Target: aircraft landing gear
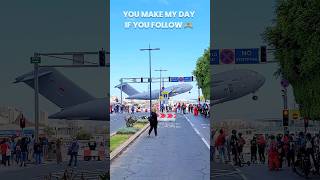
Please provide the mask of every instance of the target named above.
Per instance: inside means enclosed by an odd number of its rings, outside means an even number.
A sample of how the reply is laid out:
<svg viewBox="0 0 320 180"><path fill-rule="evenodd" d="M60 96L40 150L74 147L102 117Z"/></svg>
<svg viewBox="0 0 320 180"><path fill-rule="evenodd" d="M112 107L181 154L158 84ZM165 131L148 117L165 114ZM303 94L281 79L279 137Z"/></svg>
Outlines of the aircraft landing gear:
<svg viewBox="0 0 320 180"><path fill-rule="evenodd" d="M258 100L258 96L254 95L253 94L252 98L254 101Z"/></svg>

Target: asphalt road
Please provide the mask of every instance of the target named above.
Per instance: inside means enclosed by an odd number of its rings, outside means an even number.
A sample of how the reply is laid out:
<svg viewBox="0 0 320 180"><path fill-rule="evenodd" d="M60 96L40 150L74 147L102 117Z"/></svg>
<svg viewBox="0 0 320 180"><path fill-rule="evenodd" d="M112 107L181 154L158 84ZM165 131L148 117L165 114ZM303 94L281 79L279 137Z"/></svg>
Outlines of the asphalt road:
<svg viewBox="0 0 320 180"><path fill-rule="evenodd" d="M156 138L153 133L149 138L146 132L143 134L132 144L117 158L111 162L111 179L118 180L126 179L127 180L181 180L203 180L210 180L210 174L209 149L200 136L209 136L201 133L202 131L199 130L200 135L196 133L193 126L188 121L185 115L178 115L175 123L173 122L159 122L158 129L158 135ZM191 116L189 121L196 121L197 118L191 120Z"/></svg>

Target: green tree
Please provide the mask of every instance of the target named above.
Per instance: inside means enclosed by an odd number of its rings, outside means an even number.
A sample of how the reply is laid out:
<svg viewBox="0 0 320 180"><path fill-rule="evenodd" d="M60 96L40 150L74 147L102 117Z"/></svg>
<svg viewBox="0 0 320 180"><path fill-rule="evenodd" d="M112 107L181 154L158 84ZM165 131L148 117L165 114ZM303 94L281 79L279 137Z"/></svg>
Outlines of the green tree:
<svg viewBox="0 0 320 180"><path fill-rule="evenodd" d="M55 132L54 128L46 126L43 130L45 134L49 137L53 136L54 134L55 136Z"/></svg>
<svg viewBox="0 0 320 180"><path fill-rule="evenodd" d="M90 140L91 136L91 134L81 129L77 134L76 137L78 140Z"/></svg>
<svg viewBox="0 0 320 180"><path fill-rule="evenodd" d="M275 48L275 58L279 61L280 67L279 72L284 78L288 79L293 88L295 99L300 106L300 110L303 116L313 119L319 119L320 115L320 63L319 59L320 55L320 0L278 0L275 13L276 13L274 24L273 26L266 29L264 36L269 45Z"/></svg>
<svg viewBox="0 0 320 180"><path fill-rule="evenodd" d="M201 89L203 93L205 99L210 99L210 52L208 47L206 50L205 48L203 55L200 57L199 57L197 61L195 71L194 69L193 74L195 77L198 85Z"/></svg>

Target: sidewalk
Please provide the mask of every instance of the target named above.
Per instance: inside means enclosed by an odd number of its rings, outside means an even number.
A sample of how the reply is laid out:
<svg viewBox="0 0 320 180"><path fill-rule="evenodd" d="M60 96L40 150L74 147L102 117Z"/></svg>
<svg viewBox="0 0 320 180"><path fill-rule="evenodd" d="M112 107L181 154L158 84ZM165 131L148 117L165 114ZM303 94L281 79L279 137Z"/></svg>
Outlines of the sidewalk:
<svg viewBox="0 0 320 180"><path fill-rule="evenodd" d="M216 162L211 162L210 165L210 175L211 179L226 180L247 180L247 179L240 170L229 164L220 163Z"/></svg>
<svg viewBox="0 0 320 180"><path fill-rule="evenodd" d="M47 163L39 165L31 164L29 164L25 167L15 166L5 167L1 166L0 169L1 178L8 179L20 180L39 179L45 179L43 178L51 173L60 173L64 171L65 169L69 168L67 165L67 162L63 162L63 163L59 165L54 162L50 163ZM74 169L75 174L76 172L87 171L97 171L101 172L106 171L107 161L78 161L78 166L76 167L70 167Z"/></svg>

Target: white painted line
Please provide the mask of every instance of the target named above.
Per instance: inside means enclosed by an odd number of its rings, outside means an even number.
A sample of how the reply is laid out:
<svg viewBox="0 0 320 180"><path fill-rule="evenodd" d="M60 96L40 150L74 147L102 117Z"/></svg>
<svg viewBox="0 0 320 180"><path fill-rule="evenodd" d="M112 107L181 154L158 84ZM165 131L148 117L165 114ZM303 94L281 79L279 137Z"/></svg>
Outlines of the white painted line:
<svg viewBox="0 0 320 180"><path fill-rule="evenodd" d="M242 173L240 169L236 168L236 171L238 171L238 173L241 177L243 180L248 180L244 174Z"/></svg>
<svg viewBox="0 0 320 180"><path fill-rule="evenodd" d="M203 142L204 142L208 149L210 149L210 146L204 138L201 138Z"/></svg>
<svg viewBox="0 0 320 180"><path fill-rule="evenodd" d="M195 128L194 127L195 132L200 136L201 136L200 132Z"/></svg>
<svg viewBox="0 0 320 180"><path fill-rule="evenodd" d="M184 116L190 124L194 130L200 137L208 149L210 149L210 145L209 144L205 139L206 138L202 137L200 133L197 129L198 128L195 128L193 124L189 119L189 118L184 115Z"/></svg>

